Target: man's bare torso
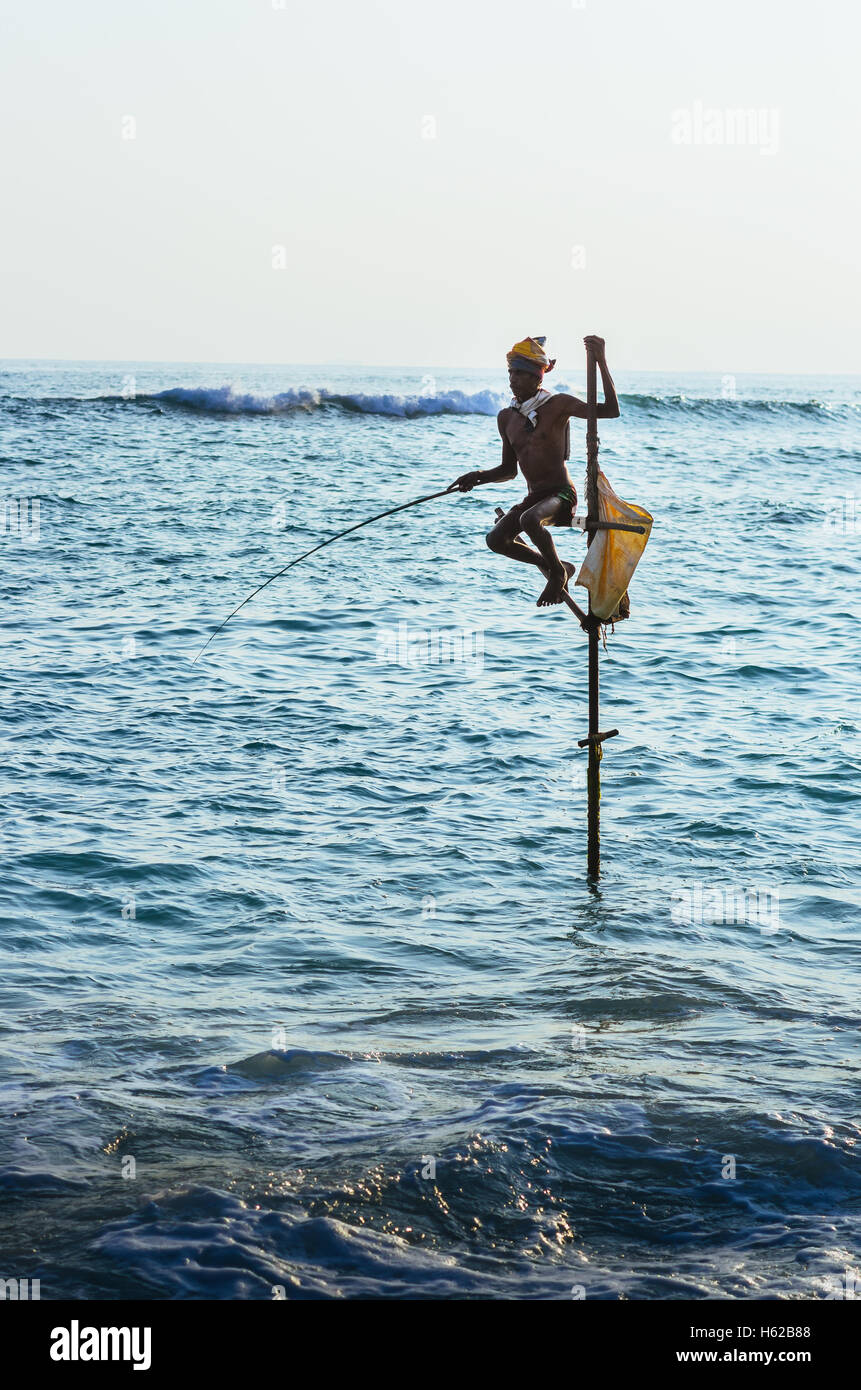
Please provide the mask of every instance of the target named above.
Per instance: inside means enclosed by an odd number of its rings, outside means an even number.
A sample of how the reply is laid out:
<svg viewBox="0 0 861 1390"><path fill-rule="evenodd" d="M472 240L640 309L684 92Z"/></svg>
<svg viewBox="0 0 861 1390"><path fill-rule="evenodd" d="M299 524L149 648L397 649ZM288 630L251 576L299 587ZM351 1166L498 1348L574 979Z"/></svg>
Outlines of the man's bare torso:
<svg viewBox="0 0 861 1390"><path fill-rule="evenodd" d="M538 410L534 429L521 413L509 407L499 412L498 423L500 435L510 445L528 486L529 494L535 496L547 496L572 483L565 461L571 398L560 393L544 403Z"/></svg>

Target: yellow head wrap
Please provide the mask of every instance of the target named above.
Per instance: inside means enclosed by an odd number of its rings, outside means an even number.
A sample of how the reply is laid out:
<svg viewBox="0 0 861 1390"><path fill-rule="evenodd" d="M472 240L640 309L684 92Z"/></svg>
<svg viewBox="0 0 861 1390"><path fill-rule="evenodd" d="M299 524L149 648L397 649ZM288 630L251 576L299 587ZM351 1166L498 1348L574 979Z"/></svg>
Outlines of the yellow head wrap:
<svg viewBox="0 0 861 1390"><path fill-rule="evenodd" d="M507 361L510 368L530 371L540 376L544 372L552 370L556 359L550 359L545 350L546 336L528 337L521 341L516 343L507 355Z"/></svg>

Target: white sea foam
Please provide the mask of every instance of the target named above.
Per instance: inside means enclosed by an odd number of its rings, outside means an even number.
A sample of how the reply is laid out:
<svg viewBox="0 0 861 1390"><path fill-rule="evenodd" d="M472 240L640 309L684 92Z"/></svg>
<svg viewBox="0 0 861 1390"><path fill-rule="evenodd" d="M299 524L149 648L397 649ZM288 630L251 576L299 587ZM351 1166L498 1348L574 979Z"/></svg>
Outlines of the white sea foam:
<svg viewBox="0 0 861 1390"><path fill-rule="evenodd" d="M224 413L276 414L335 407L364 414L376 414L406 418L447 414L493 416L507 403L507 394L487 390L472 392L454 390L415 395L346 393L325 389L291 389L274 395L242 391L234 383L218 387L175 387L143 399L205 412Z"/></svg>

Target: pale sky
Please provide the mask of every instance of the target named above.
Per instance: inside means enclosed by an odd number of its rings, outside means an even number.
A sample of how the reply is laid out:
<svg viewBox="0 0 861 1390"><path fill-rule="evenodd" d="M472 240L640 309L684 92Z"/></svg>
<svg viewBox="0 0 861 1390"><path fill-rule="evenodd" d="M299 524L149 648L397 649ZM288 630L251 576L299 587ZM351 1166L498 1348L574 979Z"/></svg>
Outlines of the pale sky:
<svg viewBox="0 0 861 1390"><path fill-rule="evenodd" d="M3 123L0 356L295 363L349 361L443 367L491 365L523 334L545 333L561 360L579 360L584 333L602 333L618 369L844 372L859 371L859 58L859 7L837 0L654 0L434 0L137 0L3 0L0 100Z"/></svg>

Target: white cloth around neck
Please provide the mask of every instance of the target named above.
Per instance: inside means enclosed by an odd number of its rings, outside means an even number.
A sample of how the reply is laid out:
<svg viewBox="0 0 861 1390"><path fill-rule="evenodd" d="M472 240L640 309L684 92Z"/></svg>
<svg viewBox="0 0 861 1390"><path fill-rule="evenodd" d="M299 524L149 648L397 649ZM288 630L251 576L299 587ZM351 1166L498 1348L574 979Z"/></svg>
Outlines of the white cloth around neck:
<svg viewBox="0 0 861 1390"><path fill-rule="evenodd" d="M511 408L517 411L527 418L534 427L536 423L538 409L554 394L543 388L525 402L518 402L516 398L512 396Z"/></svg>

